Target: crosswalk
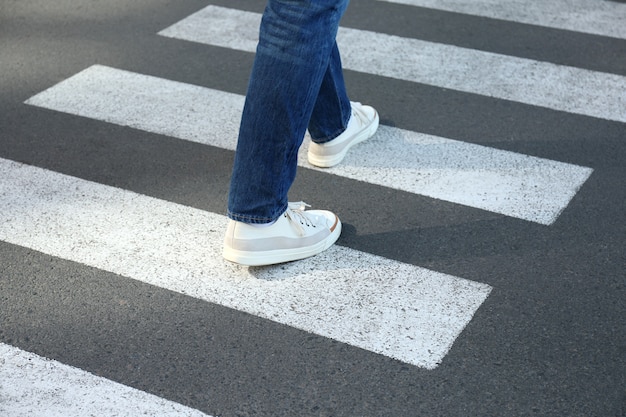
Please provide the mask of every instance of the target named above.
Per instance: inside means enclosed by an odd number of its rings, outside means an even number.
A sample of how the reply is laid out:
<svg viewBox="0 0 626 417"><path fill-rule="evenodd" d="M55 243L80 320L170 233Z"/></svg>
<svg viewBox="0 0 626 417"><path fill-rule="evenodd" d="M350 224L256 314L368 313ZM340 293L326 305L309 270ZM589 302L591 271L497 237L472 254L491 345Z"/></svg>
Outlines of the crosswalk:
<svg viewBox="0 0 626 417"><path fill-rule="evenodd" d="M389 2L436 9L528 24L618 38L626 40L626 26L624 26L624 5L616 2L590 2L583 0L560 0L548 2L543 2L534 0L522 2L511 0L484 0L473 2L465 2L458 0L379 0Z"/></svg>
<svg viewBox="0 0 626 417"><path fill-rule="evenodd" d="M340 28L337 41L341 51L344 68L392 78L529 104L557 110L626 122L626 104L623 99L623 89L624 77L615 75L452 46L355 29ZM159 33L168 37L254 52L256 44L256 30L260 25L261 14L209 6ZM247 28L241 39L241 28ZM198 30L198 28L210 28L210 30Z"/></svg>
<svg viewBox="0 0 626 417"><path fill-rule="evenodd" d="M60 257L259 316L399 359L418 366L434 369L490 291L490 287L338 246L314 258L280 267L244 268L225 263L221 258L221 246L226 220L224 216L193 209L49 171L0 160L5 196L0 207L0 239ZM346 321L336 320L339 311Z"/></svg>
<svg viewBox="0 0 626 417"><path fill-rule="evenodd" d="M355 149L340 166L324 171L336 175L456 203L547 225L552 224L592 172L590 168L548 160L405 130L383 126L374 139ZM237 121L242 110L244 97L237 95L102 66L94 66L27 100L28 104L187 140L230 150L236 149ZM314 170L305 157L309 142L304 142L299 160L301 166Z"/></svg>
<svg viewBox="0 0 626 417"><path fill-rule="evenodd" d="M427 370L436 370L491 292L499 290L490 285L338 245L313 258L291 264L258 268L241 267L224 262L220 256L225 216L215 213L0 157L0 241L87 266L294 328ZM474 144L469 140L451 139L384 125L373 139L355 148L341 165L324 171L308 165L305 158L306 142L301 151L299 166L329 177L340 177L499 215L550 228L593 174L593 168ZM624 76L375 32L341 27L338 38L346 70L453 90L611 122L626 123L626 80ZM233 152L244 96L95 63L25 100L26 106L130 128ZM13 416L44 415L164 415L198 416L207 414L14 347L0 343L0 414ZM605 2L591 14L573 14L589 2L553 2L549 5L530 1L531 7L517 8L520 2L486 2L468 4L454 1L386 0L382 3L396 3L625 39L622 22L626 14L626 4ZM253 54L256 43L260 14L211 4L153 35Z"/></svg>
<svg viewBox="0 0 626 417"><path fill-rule="evenodd" d="M160 416L166 417L173 416L202 417L207 415L201 412L141 391L114 382L46 358L0 343L0 380L2 391L2 400L0 410L6 416Z"/></svg>

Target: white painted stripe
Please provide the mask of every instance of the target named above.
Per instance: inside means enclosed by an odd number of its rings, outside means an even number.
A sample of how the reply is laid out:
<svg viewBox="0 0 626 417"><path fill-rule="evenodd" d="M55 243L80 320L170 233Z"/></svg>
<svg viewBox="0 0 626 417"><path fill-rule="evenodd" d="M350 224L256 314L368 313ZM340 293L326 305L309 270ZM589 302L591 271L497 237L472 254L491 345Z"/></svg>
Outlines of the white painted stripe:
<svg viewBox="0 0 626 417"><path fill-rule="evenodd" d="M344 68L352 70L502 99L578 114L622 122L626 122L626 77L583 69L419 40L354 29L340 28L337 40L341 49ZM256 44L261 14L218 7L211 5L160 32L163 36L247 51L254 52Z"/></svg>
<svg viewBox="0 0 626 417"><path fill-rule="evenodd" d="M379 133L370 140L352 149L342 164L333 168L321 171L468 206L547 225L553 223L591 173L591 169L394 128L381 126ZM94 66L29 99L29 104L232 150L235 150L237 133L244 98L238 95L100 66ZM306 161L307 141L301 149L300 165L312 168Z"/></svg>
<svg viewBox="0 0 626 417"><path fill-rule="evenodd" d="M0 240L101 269L204 300L239 310L394 358L430 370L438 365L491 290L490 286L346 248L335 246L319 255L302 261L270 267L247 268L228 263L221 256L226 217L7 160L0 159Z"/></svg>
<svg viewBox="0 0 626 417"><path fill-rule="evenodd" d="M617 38L626 39L626 4L610 1L568 0L553 0L549 1L539 0L475 0L471 1L459 0L378 0L388 2L435 9L522 23Z"/></svg>
<svg viewBox="0 0 626 417"><path fill-rule="evenodd" d="M0 343L0 415L14 417L106 416L133 417L140 416L191 417L208 417L204 413L86 372L76 368Z"/></svg>

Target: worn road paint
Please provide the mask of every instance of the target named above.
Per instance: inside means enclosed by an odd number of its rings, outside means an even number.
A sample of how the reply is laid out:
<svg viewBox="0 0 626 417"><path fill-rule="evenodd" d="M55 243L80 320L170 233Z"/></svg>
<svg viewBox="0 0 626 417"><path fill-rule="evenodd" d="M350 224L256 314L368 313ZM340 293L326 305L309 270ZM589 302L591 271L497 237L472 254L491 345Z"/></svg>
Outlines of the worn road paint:
<svg viewBox="0 0 626 417"><path fill-rule="evenodd" d="M337 39L341 51L343 64L346 69L388 77L538 106L556 110L622 122L626 122L626 101L623 96L626 89L626 77L622 76L522 58L362 30L341 27ZM236 10L210 5L158 33L164 36L251 52L255 51L261 14Z"/></svg>
<svg viewBox="0 0 626 417"><path fill-rule="evenodd" d="M223 216L0 158L0 240L121 275L173 291L242 311L384 355L421 367L433 369L441 362L453 343L491 291L490 286L339 246L335 246L319 255L305 260L276 266L248 268L225 262L220 254L227 219Z"/></svg>
<svg viewBox="0 0 626 417"><path fill-rule="evenodd" d="M125 417L148 416L171 417L210 417L201 412L147 393L89 373L79 369L19 349L0 342L0 415L9 417L58 416L112 416Z"/></svg>
<svg viewBox="0 0 626 417"><path fill-rule="evenodd" d="M385 126L381 126L373 138L351 149L344 161L338 166L320 171L455 203L546 225L552 225L593 171L588 168ZM223 148L234 151L244 96L101 66L93 66L29 99L28 104ZM300 151L299 165L313 169L306 160L307 140Z"/></svg>
<svg viewBox="0 0 626 417"><path fill-rule="evenodd" d="M378 0L389 2L453 12L552 28L617 38L626 39L626 5L610 1L566 0L539 1L495 0L465 1L461 0Z"/></svg>

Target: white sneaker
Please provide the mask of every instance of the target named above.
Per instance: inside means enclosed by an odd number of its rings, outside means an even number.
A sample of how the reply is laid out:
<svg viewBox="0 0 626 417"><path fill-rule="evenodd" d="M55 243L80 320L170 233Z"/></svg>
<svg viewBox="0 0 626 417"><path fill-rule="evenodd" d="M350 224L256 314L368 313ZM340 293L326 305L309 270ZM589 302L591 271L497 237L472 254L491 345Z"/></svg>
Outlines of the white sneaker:
<svg viewBox="0 0 626 417"><path fill-rule="evenodd" d="M269 265L303 259L317 254L327 249L334 244L339 237L342 226L340 221L334 213L323 210L304 211L307 205L303 203L291 203L285 213L274 223L268 226L260 227L232 220L229 221L224 242L223 257L229 261L244 265L252 266Z"/></svg>
<svg viewBox="0 0 626 417"><path fill-rule="evenodd" d="M345 131L337 137L328 142L320 144L313 142L310 143L308 151L308 159L309 163L315 166L326 168L334 166L341 162L351 147L373 136L377 129L379 124L379 116L375 109L357 102L351 102L352 108L352 114L347 127Z"/></svg>

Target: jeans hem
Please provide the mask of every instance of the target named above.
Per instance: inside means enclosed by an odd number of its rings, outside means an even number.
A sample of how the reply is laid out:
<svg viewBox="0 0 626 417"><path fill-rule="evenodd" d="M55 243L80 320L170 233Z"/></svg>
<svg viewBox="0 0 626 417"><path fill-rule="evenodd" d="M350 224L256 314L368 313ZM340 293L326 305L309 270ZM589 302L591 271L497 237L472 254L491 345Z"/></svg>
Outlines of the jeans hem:
<svg viewBox="0 0 626 417"><path fill-rule="evenodd" d="M250 224L265 224L274 222L284 214L288 207L286 204L280 211L279 209L279 214L274 217L257 216L240 214L228 210L227 215L229 219L240 222Z"/></svg>
<svg viewBox="0 0 626 417"><path fill-rule="evenodd" d="M336 133L334 134L321 139L311 137L311 140L315 143L320 144L324 144L330 142L340 136L347 128L348 127L344 127Z"/></svg>
<svg viewBox="0 0 626 417"><path fill-rule="evenodd" d="M352 117L352 114L350 110L350 115L344 126L336 131L334 133L323 138L313 138L315 137L311 136L312 143L313 142L317 144L324 144L330 142L338 137L345 132Z"/></svg>

